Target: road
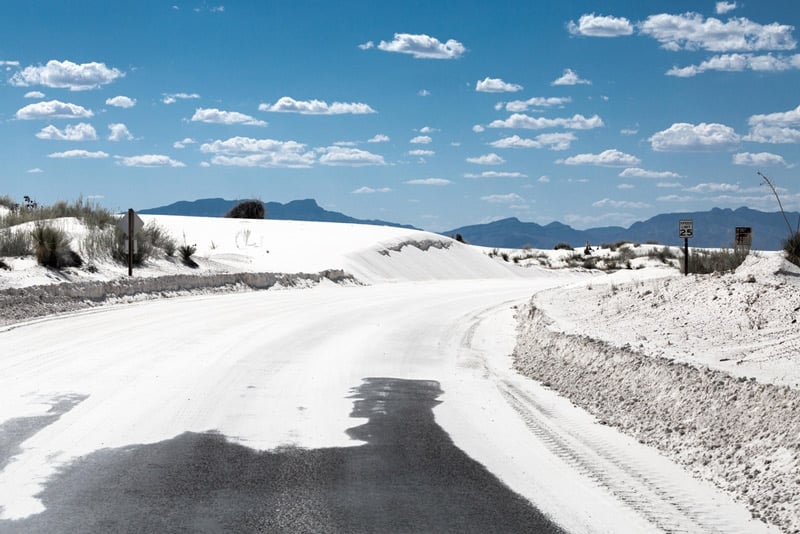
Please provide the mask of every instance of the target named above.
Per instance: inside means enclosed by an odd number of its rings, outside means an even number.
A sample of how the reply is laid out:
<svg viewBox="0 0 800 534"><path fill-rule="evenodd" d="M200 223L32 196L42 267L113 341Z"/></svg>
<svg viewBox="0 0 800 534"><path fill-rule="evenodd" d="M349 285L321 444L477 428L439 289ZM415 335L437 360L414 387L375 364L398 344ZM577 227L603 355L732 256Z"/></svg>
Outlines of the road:
<svg viewBox="0 0 800 534"><path fill-rule="evenodd" d="M35 321L0 331L0 532L733 532L762 532L743 509L650 450L600 425L546 388L512 373L509 356L514 340L513 308L539 289L564 282L554 277L538 280L405 283L260 292L151 301Z"/></svg>

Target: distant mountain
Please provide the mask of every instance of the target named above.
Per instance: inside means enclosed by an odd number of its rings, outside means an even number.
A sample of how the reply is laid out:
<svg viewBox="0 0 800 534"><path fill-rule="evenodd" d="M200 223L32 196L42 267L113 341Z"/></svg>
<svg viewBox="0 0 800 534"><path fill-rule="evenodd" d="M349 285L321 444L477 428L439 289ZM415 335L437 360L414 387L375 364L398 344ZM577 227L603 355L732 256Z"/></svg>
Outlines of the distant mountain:
<svg viewBox="0 0 800 534"><path fill-rule="evenodd" d="M416 229L412 226L378 220L363 220L350 217L341 213L323 209L312 199L305 199L292 201L285 204L274 202L265 202L266 219L349 223L364 224ZM181 201L165 206L147 209L139 210L139 214L176 215L212 217L223 217L240 200L227 200L220 198L211 198L192 201Z"/></svg>
<svg viewBox="0 0 800 534"><path fill-rule="evenodd" d="M715 208L709 211L699 212L662 214L634 224L629 228L607 227L578 230L557 222L542 226L538 224L522 222L515 218L505 219L486 224L461 227L444 233L449 236L460 234L468 243L501 248L517 248L527 245L542 249L553 248L558 242L565 242L577 247L584 246L587 241L594 245L625 240L635 242L656 241L663 244L676 245L682 244L683 240L678 237L678 227L680 219L692 219L694 224L694 238L690 239L690 247L732 247L736 226L747 226L752 228L753 236L752 248L760 250L777 250L782 248L782 241L788 236L788 229L782 214L778 212L768 213L742 207L735 210ZM798 223L798 212L788 212L787 216L793 227Z"/></svg>

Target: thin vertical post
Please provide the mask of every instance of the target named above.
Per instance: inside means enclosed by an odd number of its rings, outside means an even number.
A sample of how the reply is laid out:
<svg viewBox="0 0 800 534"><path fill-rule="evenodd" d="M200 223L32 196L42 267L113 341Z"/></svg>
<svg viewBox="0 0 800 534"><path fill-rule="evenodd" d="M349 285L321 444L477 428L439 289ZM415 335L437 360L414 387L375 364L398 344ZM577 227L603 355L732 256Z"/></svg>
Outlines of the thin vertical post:
<svg viewBox="0 0 800 534"><path fill-rule="evenodd" d="M688 242L689 242L688 238L685 238L684 251L684 266L685 276L688 276L689 272L689 251Z"/></svg>
<svg viewBox="0 0 800 534"><path fill-rule="evenodd" d="M134 210L131 208L129 208L128 213L128 273L132 278L133 265L134 243Z"/></svg>

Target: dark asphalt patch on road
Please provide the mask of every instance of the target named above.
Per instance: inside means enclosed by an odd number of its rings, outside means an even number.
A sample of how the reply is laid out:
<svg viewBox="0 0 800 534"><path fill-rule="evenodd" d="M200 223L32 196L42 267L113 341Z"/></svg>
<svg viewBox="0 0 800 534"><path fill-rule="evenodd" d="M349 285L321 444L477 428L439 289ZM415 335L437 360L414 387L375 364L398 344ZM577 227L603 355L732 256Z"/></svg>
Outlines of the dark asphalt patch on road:
<svg viewBox="0 0 800 534"><path fill-rule="evenodd" d="M0 472L8 464L12 457L22 452L20 445L28 439L57 420L62 416L88 397L84 395L66 395L57 397L51 400L51 407L45 415L29 417L12 418L0 424Z"/></svg>
<svg viewBox="0 0 800 534"><path fill-rule="evenodd" d="M319 449L283 448L262 453L228 441L220 434L185 433L165 442L98 451L64 468L49 481L41 497L47 511L20 521L0 521L0 533L200 532L353 533L379 532L474 533L510 532L563 533L521 496L510 490L485 468L467 456L436 423L432 411L441 392L438 382L371 377L354 390L354 417L367 417L369 422L347 431L352 437L367 443L356 447Z"/></svg>

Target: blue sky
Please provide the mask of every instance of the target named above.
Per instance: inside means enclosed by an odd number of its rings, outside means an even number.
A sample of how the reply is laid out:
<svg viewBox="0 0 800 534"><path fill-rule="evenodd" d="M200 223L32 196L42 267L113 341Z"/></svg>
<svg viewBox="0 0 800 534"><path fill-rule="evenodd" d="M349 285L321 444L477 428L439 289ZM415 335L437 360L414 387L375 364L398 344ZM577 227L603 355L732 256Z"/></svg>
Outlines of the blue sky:
<svg viewBox="0 0 800 534"><path fill-rule="evenodd" d="M112 209L143 208L206 197L257 198L272 202L314 197L322 206L362 218L379 218L439 231L511 216L544 224L556 220L581 228L632 223L665 212L745 206L774 212L778 204L756 174L758 169L779 184L785 208L800 209L800 52L797 47L800 10L794 1L539 1L449 2L301 1L201 2L13 1L3 2L0 43L0 194L32 197L43 203L86 196Z"/></svg>

